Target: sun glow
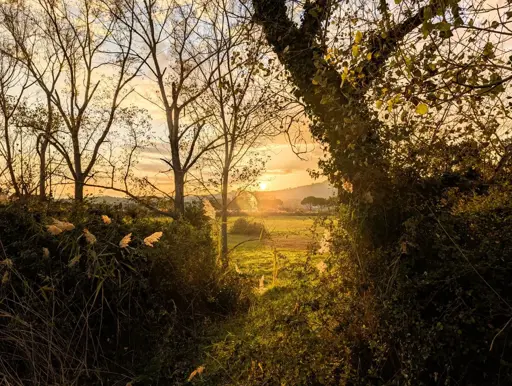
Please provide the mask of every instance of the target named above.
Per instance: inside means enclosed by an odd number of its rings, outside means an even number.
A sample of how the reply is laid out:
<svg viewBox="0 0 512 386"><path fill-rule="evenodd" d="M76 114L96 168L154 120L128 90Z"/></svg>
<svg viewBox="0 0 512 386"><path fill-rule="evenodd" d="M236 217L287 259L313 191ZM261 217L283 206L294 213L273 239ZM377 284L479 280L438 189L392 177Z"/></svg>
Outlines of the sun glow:
<svg viewBox="0 0 512 386"><path fill-rule="evenodd" d="M259 185L259 189L262 190L262 191L267 189L268 185L266 182L260 182Z"/></svg>

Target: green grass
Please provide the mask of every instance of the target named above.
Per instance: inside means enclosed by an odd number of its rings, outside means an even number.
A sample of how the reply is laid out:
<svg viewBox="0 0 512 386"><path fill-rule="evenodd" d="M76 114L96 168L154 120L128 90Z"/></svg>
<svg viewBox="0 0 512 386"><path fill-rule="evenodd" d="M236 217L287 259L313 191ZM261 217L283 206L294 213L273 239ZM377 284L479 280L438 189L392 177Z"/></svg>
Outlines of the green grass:
<svg viewBox="0 0 512 386"><path fill-rule="evenodd" d="M245 217L249 220L263 223L270 234L270 239L260 240L253 236L236 235L228 234L228 241L230 249L238 245L231 253L231 261L237 264L243 273L258 279L264 274L267 279L267 284L272 276L274 249L281 255L278 261L278 267L282 268L292 262L296 262L301 258L305 258L308 249L315 241L315 232L317 238L323 234L323 229L315 227L315 219L305 216L270 216L268 217ZM228 221L228 230L235 221L238 217L230 217Z"/></svg>
<svg viewBox="0 0 512 386"><path fill-rule="evenodd" d="M256 364L265 361L262 353L268 353L270 358L280 355L281 339L292 339L289 329L282 326L276 330L286 318L295 317L295 309L305 293L315 294L308 290L311 286L311 275L304 275L298 280L297 271L288 270L294 265L299 268L308 258L308 248L319 239L323 237L324 229L315 223L316 219L305 216L272 216L246 218L252 221L262 222L270 233L270 239L250 241L242 244L233 251L230 256L232 264L237 265L245 276L249 278L255 290L249 310L212 327L203 350L203 356L198 364L206 365L206 374L196 382L205 385L216 385L267 384L256 379L247 384L253 371L264 372ZM228 239L230 248L244 241L253 239L255 237L229 234ZM274 250L278 252L278 263L279 273L275 284L272 279ZM261 290L258 283L263 274L265 278L265 288ZM309 258L320 261L322 256L310 253ZM230 217L228 223L229 229L238 217ZM293 334L300 335L298 330ZM251 369L256 365L256 370Z"/></svg>

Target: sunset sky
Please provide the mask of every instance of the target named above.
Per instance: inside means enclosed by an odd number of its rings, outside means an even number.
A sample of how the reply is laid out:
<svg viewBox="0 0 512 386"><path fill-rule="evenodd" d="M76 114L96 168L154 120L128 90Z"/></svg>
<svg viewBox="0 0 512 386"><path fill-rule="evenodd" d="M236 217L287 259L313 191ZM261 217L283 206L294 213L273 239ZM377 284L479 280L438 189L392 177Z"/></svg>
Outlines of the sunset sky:
<svg viewBox="0 0 512 386"><path fill-rule="evenodd" d="M321 154L318 144L309 143L308 153L301 155L302 160L293 152L290 146L283 137L279 143L271 143L262 148L261 151L266 153L271 157L267 165L266 170L259 179L260 187L266 190L279 190L293 187L306 185L317 182L310 177L307 169L317 169L318 161ZM161 174L166 170L166 165L160 160L161 155L153 150L142 153L137 169L140 176L148 176L158 183L159 187L164 187L172 190L172 180L170 174Z"/></svg>
<svg viewBox="0 0 512 386"><path fill-rule="evenodd" d="M265 190L278 190L311 184L317 181L310 177L308 170L313 169L318 169L318 161L322 155L320 147L311 137L307 125L300 128L303 141L308 144L301 146L306 152L299 157L293 151L287 138L283 135L272 139L258 149L261 153L269 154L270 158L265 171L259 179L260 187L264 185ZM173 185L171 173L161 174L168 169L161 158L168 155L165 140L167 130L164 112L158 106L158 100L154 98L156 87L154 83L146 79L138 79L135 91L130 97L129 103L134 103L141 107L147 109L152 118L152 126L157 138L161 138L162 142L156 144L152 149L148 149L142 153L137 166L137 175L146 176L157 182L159 186L172 191Z"/></svg>

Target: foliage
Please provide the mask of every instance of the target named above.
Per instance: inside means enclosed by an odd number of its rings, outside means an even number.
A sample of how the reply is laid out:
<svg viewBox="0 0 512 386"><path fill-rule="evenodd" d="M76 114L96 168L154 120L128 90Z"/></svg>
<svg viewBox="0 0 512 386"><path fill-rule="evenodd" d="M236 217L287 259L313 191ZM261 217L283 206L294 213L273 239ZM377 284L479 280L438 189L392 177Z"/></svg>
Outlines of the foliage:
<svg viewBox="0 0 512 386"><path fill-rule="evenodd" d="M310 208L313 206L325 206L328 204L328 200L324 198L320 197L308 196L309 197L305 197L301 202L301 205L306 205L310 207Z"/></svg>
<svg viewBox="0 0 512 386"><path fill-rule="evenodd" d="M280 209L283 205L283 201L279 199L266 199L262 197L257 196L258 206L258 210L263 211L276 210Z"/></svg>
<svg viewBox="0 0 512 386"><path fill-rule="evenodd" d="M296 259L287 266L288 278L286 282L265 292L246 317L234 321L224 328L231 333L217 341L208 352L203 383L210 385L312 384L325 385L350 384L385 385L475 384L484 385L508 384L512 379L510 366L512 347L506 331L512 320L512 287L507 279L512 272L511 251L507 238L512 228L511 192L506 189L493 190L487 195L462 194L457 190L447 190L442 201L425 204L426 214L418 213L404 221L401 228L403 239L382 249L363 249L360 242L354 250L354 240L359 237L358 232L345 226L351 223L351 211L342 206L337 222L328 221L324 224L330 230L332 242L331 254L320 271L314 255Z"/></svg>
<svg viewBox="0 0 512 386"><path fill-rule="evenodd" d="M475 1L461 17L462 1L398 1L395 8L386 1L361 4L318 1L295 5L287 1L253 0L256 21L263 27L267 40L289 72L298 97L306 104L312 122L311 130L330 157L320 165L340 191L341 202L338 226L331 228L332 255L327 265L327 282L317 286L314 277L298 276L297 286L306 285L310 290L298 293L297 307L281 305L267 320L264 310L272 310L266 303L260 316L264 324L254 323L259 334L247 342L234 340L232 350L221 345L218 354L225 360L230 374L243 374L231 383L322 384L507 384L512 381L510 347L507 337L512 321L512 292L506 278L510 273L510 249L505 240L510 230L510 117L506 109L510 72L506 32L510 6L487 7L485 2ZM300 314L302 300L314 299L313 307ZM461 36L466 33L471 36L471 51ZM296 363L289 355L290 351L301 359Z"/></svg>
<svg viewBox="0 0 512 386"><path fill-rule="evenodd" d="M0 231L2 247L2 263L0 269L4 279L0 288L2 315L0 322L1 371L5 381L12 385L43 384L127 384L132 381L142 385L158 382L184 383L189 371L184 358L196 355L194 343L216 315L229 312L244 304L244 294L238 278L218 273L208 225L194 226L186 221L171 222L167 219L125 218L122 212L103 207L77 208L74 212L67 206L43 208L29 204L0 207ZM64 228L64 219L75 227L68 226L59 235L51 235L46 226L53 223ZM154 247L148 246L148 239Z"/></svg>
<svg viewBox="0 0 512 386"><path fill-rule="evenodd" d="M236 219L231 228L230 231L231 234L247 235L252 236L257 236L261 238L267 237L268 234L264 224L260 223L261 222L252 221L242 217Z"/></svg>

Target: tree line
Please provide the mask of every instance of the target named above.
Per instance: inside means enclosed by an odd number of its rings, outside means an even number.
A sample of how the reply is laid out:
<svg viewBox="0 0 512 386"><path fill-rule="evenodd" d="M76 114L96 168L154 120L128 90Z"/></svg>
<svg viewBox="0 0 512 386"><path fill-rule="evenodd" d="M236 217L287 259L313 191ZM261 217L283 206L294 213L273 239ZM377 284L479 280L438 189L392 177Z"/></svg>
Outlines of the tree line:
<svg viewBox="0 0 512 386"><path fill-rule="evenodd" d="M132 1L38 0L34 2L20 0L2 3L0 10L2 44L0 48L0 100L2 131L0 138L1 177L4 193L17 197L37 196L43 200L64 195L72 185L74 201L83 202L85 188L108 189L125 194L148 207L153 207L144 196L157 195L167 197L173 204L172 216L182 216L185 209L185 185L208 191L221 208L223 256L227 256L227 209L231 200L227 192L233 185L240 192L254 184L264 168L267 157L255 149L266 141L288 130L297 119L303 118L302 109L283 82L284 71L266 43L261 30L252 20L249 9L238 1L228 0L182 2L171 0ZM154 181L136 170L144 151L157 154L164 180ZM156 134L149 109L154 109L164 121Z"/></svg>

